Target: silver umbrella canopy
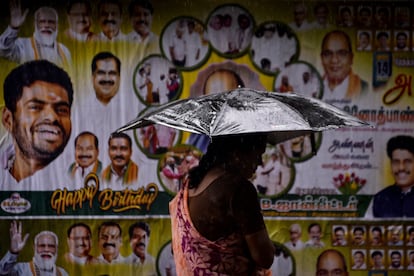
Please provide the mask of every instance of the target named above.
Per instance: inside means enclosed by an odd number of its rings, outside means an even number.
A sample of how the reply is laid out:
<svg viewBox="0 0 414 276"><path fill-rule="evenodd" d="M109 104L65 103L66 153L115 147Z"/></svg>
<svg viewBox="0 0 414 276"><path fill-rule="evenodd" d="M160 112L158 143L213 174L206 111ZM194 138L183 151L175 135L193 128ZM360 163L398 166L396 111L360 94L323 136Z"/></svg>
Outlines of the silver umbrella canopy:
<svg viewBox="0 0 414 276"><path fill-rule="evenodd" d="M212 136L265 132L269 133L270 142L277 143L305 134L343 127L354 127L369 126L369 124L357 118L334 106L317 99L296 94L261 91L248 88L238 88L233 90L203 96L196 98L190 98L177 100L152 109L116 130L120 132L131 129L144 127L153 124L159 124L185 131Z"/></svg>

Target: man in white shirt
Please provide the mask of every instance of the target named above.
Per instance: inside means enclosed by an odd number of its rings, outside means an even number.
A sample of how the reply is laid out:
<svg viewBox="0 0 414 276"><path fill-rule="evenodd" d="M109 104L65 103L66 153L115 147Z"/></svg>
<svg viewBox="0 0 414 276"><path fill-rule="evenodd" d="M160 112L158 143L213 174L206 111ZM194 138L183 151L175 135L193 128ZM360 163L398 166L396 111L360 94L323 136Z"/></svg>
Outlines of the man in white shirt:
<svg viewBox="0 0 414 276"><path fill-rule="evenodd" d="M403 270L404 268L402 264L402 254L400 251L394 250L390 252L390 264L389 269L392 270Z"/></svg>
<svg viewBox="0 0 414 276"><path fill-rule="evenodd" d="M69 26L64 32L65 36L73 40L81 41L83 42L93 40L96 35L90 30L92 25L92 19L91 14L92 10L90 2L85 0L76 0L74 1L69 1L67 8L67 17Z"/></svg>
<svg viewBox="0 0 414 276"><path fill-rule="evenodd" d="M120 253L120 249L122 245L122 230L119 224L115 222L111 221L106 221L101 224L98 228L98 243L99 249L101 253L98 257L100 263L108 264L112 264L125 263L125 258Z"/></svg>
<svg viewBox="0 0 414 276"><path fill-rule="evenodd" d="M290 236L290 240L284 244L287 247L291 250L293 251L296 250L300 250L304 248L304 243L300 240L302 232L301 227L299 224L295 223L290 226L289 231Z"/></svg>
<svg viewBox="0 0 414 276"><path fill-rule="evenodd" d="M12 221L10 228L10 249L0 261L0 275L23 275L28 276L32 275L53 276L57 275L66 276L69 274L62 268L55 265L58 254L58 238L56 234L50 231L43 231L37 234L34 239L34 256L31 262L17 262L19 254L26 244L29 234L22 235L22 222Z"/></svg>
<svg viewBox="0 0 414 276"><path fill-rule="evenodd" d="M333 30L325 35L322 41L321 50L321 60L325 73L324 78L324 91L323 100L333 104L339 101L346 100L350 101L366 94L368 89L368 83L360 78L358 75L353 72L352 68L354 53L353 55L351 39L348 34L341 30Z"/></svg>
<svg viewBox="0 0 414 276"><path fill-rule="evenodd" d="M395 37L396 44L394 48L394 51L409 51L408 42L408 33L404 31L398 31L400 32L396 32Z"/></svg>
<svg viewBox="0 0 414 276"><path fill-rule="evenodd" d="M22 189L33 190L53 188L57 187L48 187L49 182L43 179L41 186L28 182L23 185L21 181L33 176L47 167L61 155L67 144L72 131L71 110L73 99L73 87L69 75L61 68L46 60L38 60L25 63L12 70L7 76L4 82L4 96L5 106L3 110L2 122L5 128L11 135L13 141L10 150L5 150L7 162L0 171L0 178L3 190L18 190ZM14 181L2 181L8 177ZM54 185L61 181L56 179Z"/></svg>
<svg viewBox="0 0 414 276"><path fill-rule="evenodd" d="M98 160L99 150L98 138L93 133L88 131L84 131L77 135L74 142L75 146L75 162L70 165L68 173L74 181L74 182L82 187L83 182L85 178L89 173L93 173L98 176L100 175L102 168L102 163Z"/></svg>
<svg viewBox="0 0 414 276"><path fill-rule="evenodd" d="M143 43L146 50L147 50L146 54L159 52L159 37L155 33L151 31L152 26L154 9L150 1L146 0L132 0L129 5L129 14L131 23L133 30L129 33L127 35L128 40Z"/></svg>
<svg viewBox="0 0 414 276"><path fill-rule="evenodd" d="M293 15L294 21L288 24L294 31L304 31L308 30L312 28L312 24L309 23L307 17L307 9L306 5L302 2L296 2L294 6Z"/></svg>
<svg viewBox="0 0 414 276"><path fill-rule="evenodd" d="M367 269L367 266L365 262L365 254L363 250L357 250L353 252L352 257L353 264L352 269L355 270L363 270Z"/></svg>
<svg viewBox="0 0 414 276"><path fill-rule="evenodd" d="M108 152L111 162L102 172L102 182L101 189L109 188L113 190L136 189L138 184L138 178L139 166L131 159L132 151L132 139L126 133L120 132L113 132L108 141Z"/></svg>
<svg viewBox="0 0 414 276"><path fill-rule="evenodd" d="M86 223L78 222L73 224L68 228L67 233L67 240L69 252L65 253L64 257L67 262L73 264L82 264L80 265L89 264L94 264L98 263L98 260L90 254L92 247L92 235L90 227Z"/></svg>
<svg viewBox="0 0 414 276"><path fill-rule="evenodd" d="M37 9L34 15L34 23L35 29L33 37L19 38L18 33L25 20L28 13L27 9L23 11L19 0L10 1L10 21L9 25L6 29L0 36L0 56L17 63L22 63L33 60L45 59L54 63L60 66L69 66L71 62L71 55L66 46L56 40L58 32L58 15L55 9L48 7L41 7Z"/></svg>
<svg viewBox="0 0 414 276"><path fill-rule="evenodd" d="M133 268L136 275L143 275L148 276L157 275L156 270L155 262L155 258L147 252L147 247L149 242L150 234L150 227L147 223L142 221L138 221L129 227L129 236L130 244L132 251L131 255L126 258L126 263L133 264Z"/></svg>
<svg viewBox="0 0 414 276"><path fill-rule="evenodd" d="M126 40L126 35L121 31L122 15L122 4L117 0L101 0L98 4L98 20L102 31L98 35L97 40L103 41L105 42Z"/></svg>
<svg viewBox="0 0 414 276"><path fill-rule="evenodd" d="M179 67L182 67L186 65L186 61L187 51L186 41L184 38L184 30L182 26L178 23L175 28L175 32L171 39L171 41L169 47L169 52L171 60L173 64Z"/></svg>
<svg viewBox="0 0 414 276"><path fill-rule="evenodd" d="M313 28L320 29L326 29L332 27L330 23L329 22L329 9L326 3L327 2L320 2L315 5L313 9L314 12L315 22L313 22Z"/></svg>
<svg viewBox="0 0 414 276"><path fill-rule="evenodd" d="M357 50L360 51L370 51L372 50L371 39L371 32L369 31L360 31L358 35L358 43Z"/></svg>
<svg viewBox="0 0 414 276"><path fill-rule="evenodd" d="M334 227L333 240L333 245L336 246L343 246L347 245L346 234L345 228L342 226L336 226Z"/></svg>
<svg viewBox="0 0 414 276"><path fill-rule="evenodd" d="M186 51L187 49L186 58L187 56L186 62L186 66L189 67L193 66L200 62L201 46L202 48L201 42L201 38L199 33L195 31L195 24L194 20L189 19L188 21L187 19L187 32L185 33L184 38L186 42Z"/></svg>
<svg viewBox="0 0 414 276"><path fill-rule="evenodd" d="M325 245L324 243L321 239L322 234L322 230L320 224L318 223L311 223L308 227L308 232L309 240L305 243L305 247L321 248L326 246Z"/></svg>

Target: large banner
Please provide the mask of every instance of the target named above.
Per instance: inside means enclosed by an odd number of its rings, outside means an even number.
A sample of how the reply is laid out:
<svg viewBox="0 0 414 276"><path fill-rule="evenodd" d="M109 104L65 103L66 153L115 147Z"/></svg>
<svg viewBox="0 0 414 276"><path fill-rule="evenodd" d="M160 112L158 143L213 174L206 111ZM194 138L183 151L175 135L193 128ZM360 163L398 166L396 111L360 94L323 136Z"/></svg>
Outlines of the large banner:
<svg viewBox="0 0 414 276"><path fill-rule="evenodd" d="M62 275L175 275L171 246L171 229L168 204L177 192L186 173L199 162L211 139L207 137L156 125L114 134L117 129L158 105L175 100L215 93L240 87L305 95L330 103L371 124L373 128L345 128L306 135L273 145L269 144L263 156L263 166L259 166L251 181L255 185L270 236L277 248L272 269L274 275L325 275L317 259L322 259L334 251L340 254L335 265L353 275L412 275L414 267L414 103L412 79L414 75L414 11L410 1L298 1L241 0L237 1L155 1L21 1L13 0L0 11L0 71L2 115L0 154L0 235L4 236L0 250L0 274L43 275L42 268Z"/></svg>

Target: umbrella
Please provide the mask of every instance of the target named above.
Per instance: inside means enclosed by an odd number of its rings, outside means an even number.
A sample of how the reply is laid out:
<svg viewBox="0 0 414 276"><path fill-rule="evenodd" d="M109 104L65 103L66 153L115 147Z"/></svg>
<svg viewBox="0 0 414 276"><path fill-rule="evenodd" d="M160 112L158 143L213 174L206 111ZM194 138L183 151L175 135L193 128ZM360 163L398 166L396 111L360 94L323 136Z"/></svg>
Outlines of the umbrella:
<svg viewBox="0 0 414 276"><path fill-rule="evenodd" d="M277 143L309 133L342 127L370 126L369 124L357 118L334 106L317 99L297 94L260 91L248 88L238 88L230 91L201 96L197 98L191 98L178 100L162 105L143 114L117 130L119 132L147 126L155 123L190 132L207 135L211 137L225 135L261 132L269 132L272 143Z"/></svg>

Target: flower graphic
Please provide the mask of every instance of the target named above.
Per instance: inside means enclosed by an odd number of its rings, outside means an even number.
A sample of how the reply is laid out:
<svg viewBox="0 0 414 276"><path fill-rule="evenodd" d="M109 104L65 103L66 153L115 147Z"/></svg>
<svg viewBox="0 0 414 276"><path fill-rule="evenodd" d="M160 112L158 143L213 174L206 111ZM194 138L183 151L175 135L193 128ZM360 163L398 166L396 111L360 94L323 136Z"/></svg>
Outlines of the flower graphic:
<svg viewBox="0 0 414 276"><path fill-rule="evenodd" d="M343 173L341 173L333 178L333 183L336 188L343 194L351 195L355 195L366 183L366 179L358 177L354 172L348 173L350 172Z"/></svg>

